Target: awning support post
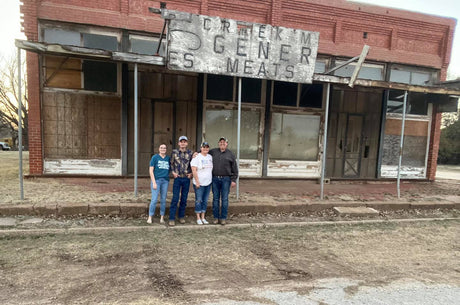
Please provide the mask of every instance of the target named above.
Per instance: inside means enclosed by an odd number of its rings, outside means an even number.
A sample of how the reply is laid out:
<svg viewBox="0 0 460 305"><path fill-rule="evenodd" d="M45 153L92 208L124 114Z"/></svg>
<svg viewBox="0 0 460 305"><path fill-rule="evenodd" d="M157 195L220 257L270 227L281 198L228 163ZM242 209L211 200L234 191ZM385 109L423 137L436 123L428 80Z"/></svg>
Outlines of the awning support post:
<svg viewBox="0 0 460 305"><path fill-rule="evenodd" d="M400 173L402 161L403 152L404 136L405 122L406 112L407 96L408 94L406 90L404 94L403 109L402 117L401 136L400 141L399 158L397 174L397 191L398 199L400 199Z"/></svg>
<svg viewBox="0 0 460 305"><path fill-rule="evenodd" d="M134 68L134 196L137 197L138 195L138 67L137 63L135 63Z"/></svg>
<svg viewBox="0 0 460 305"><path fill-rule="evenodd" d="M238 79L238 114L237 135L237 162L238 170L239 172L240 158L240 144L241 124L241 99L242 83L242 79L240 76ZM237 178L236 193L236 197L238 201L239 199L239 174Z"/></svg>
<svg viewBox="0 0 460 305"><path fill-rule="evenodd" d="M19 163L19 173L20 195L20 201L24 200L23 176L23 160L22 137L22 87L21 64L21 50L18 46L18 104L18 141Z"/></svg>
<svg viewBox="0 0 460 305"><path fill-rule="evenodd" d="M326 99L325 120L324 126L323 143L322 163L321 174L321 186L320 199L323 200L324 196L324 185L325 171L327 155L327 144L328 122L329 105L330 93L330 83L327 83L326 88Z"/></svg>

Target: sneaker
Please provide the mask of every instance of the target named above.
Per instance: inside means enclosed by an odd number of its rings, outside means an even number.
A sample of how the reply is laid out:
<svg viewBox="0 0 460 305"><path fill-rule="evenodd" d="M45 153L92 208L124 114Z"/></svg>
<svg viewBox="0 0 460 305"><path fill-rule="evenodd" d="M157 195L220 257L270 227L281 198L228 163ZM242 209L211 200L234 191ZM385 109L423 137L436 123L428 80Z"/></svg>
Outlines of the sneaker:
<svg viewBox="0 0 460 305"><path fill-rule="evenodd" d="M213 224L218 224L219 223L219 219L214 219L213 222Z"/></svg>
<svg viewBox="0 0 460 305"><path fill-rule="evenodd" d="M148 224L151 224L152 223L152 219L150 217L147 221Z"/></svg>
<svg viewBox="0 0 460 305"><path fill-rule="evenodd" d="M203 223L201 219L198 219L197 222L198 225L203 225Z"/></svg>
<svg viewBox="0 0 460 305"><path fill-rule="evenodd" d="M205 225L209 224L209 223L206 219L202 219L202 223Z"/></svg>
<svg viewBox="0 0 460 305"><path fill-rule="evenodd" d="M170 220L169 222L169 226L175 226L175 221L174 220Z"/></svg>
<svg viewBox="0 0 460 305"><path fill-rule="evenodd" d="M186 222L184 218L180 218L179 221L181 224L185 224Z"/></svg>
<svg viewBox="0 0 460 305"><path fill-rule="evenodd" d="M160 224L165 224L165 223L164 219L160 219Z"/></svg>
<svg viewBox="0 0 460 305"><path fill-rule="evenodd" d="M226 220L225 219L221 219L220 222L221 225L226 225Z"/></svg>

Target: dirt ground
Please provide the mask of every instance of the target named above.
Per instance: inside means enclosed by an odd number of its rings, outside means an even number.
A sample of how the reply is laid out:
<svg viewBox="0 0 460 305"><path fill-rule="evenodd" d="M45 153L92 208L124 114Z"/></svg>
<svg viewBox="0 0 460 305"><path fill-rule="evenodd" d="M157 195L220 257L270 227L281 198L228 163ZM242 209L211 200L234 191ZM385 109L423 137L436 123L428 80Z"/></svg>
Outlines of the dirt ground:
<svg viewBox="0 0 460 305"><path fill-rule="evenodd" d="M444 284L456 287L460 286L460 271L458 263L460 258L460 223L457 219L431 222L364 224L334 224L321 226L237 228L216 226L207 228L174 230L164 228L90 234L60 233L41 235L28 234L16 236L0 235L0 304L200 304L222 300L240 301L273 304L257 297L251 292L256 289L267 291L293 291L305 296L315 289L315 281L323 279L344 278L350 282L359 281L344 290L352 296L364 285L374 287L409 279L428 284Z"/></svg>
<svg viewBox="0 0 460 305"><path fill-rule="evenodd" d="M18 152L0 152L0 163L2 167L0 174L0 204L61 203L71 202L76 203L88 202L95 203L102 202L116 203L143 202L148 203L150 199L149 178L140 178L138 183L139 187L138 197L134 197L134 183L132 178L42 178L24 179L24 186L25 201L19 200L18 157ZM240 202L251 202L278 203L294 201L299 202L318 202L320 198L320 186L316 181L308 180L270 180L240 179ZM334 181L329 185L325 185L325 199L331 201L398 201L395 182L370 181L364 182ZM460 179L440 179L433 183L408 181L401 183L401 200L410 201L438 201L447 196L460 196ZM24 174L28 175L28 153L24 152ZM235 188L230 195L231 203L236 201ZM194 195L192 189L188 199L193 202ZM172 193L168 192L168 203Z"/></svg>

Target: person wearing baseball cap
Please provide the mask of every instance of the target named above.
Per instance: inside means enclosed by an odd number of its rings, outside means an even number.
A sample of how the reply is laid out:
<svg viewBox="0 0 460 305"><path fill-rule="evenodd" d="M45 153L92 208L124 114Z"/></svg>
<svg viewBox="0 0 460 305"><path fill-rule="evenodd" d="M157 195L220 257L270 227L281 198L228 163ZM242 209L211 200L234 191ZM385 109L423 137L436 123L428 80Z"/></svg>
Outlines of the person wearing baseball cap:
<svg viewBox="0 0 460 305"><path fill-rule="evenodd" d="M214 224L218 224L225 225L228 213L228 197L230 190L230 188L236 186L236 180L238 176L238 168L235 156L227 147L228 145L228 139L225 137L220 137L218 143L218 148L211 149L209 152L213 159L213 176L212 180L213 202L213 208Z"/></svg>
<svg viewBox="0 0 460 305"><path fill-rule="evenodd" d="M197 218L197 225L207 225L208 221L205 219L205 215L207 207L207 203L209 196L213 179L212 173L213 167L213 160L212 156L208 154L209 150L209 142L203 142L201 146L201 151L196 157L192 159L191 164L193 175L193 185L195 193L195 211Z"/></svg>
<svg viewBox="0 0 460 305"><path fill-rule="evenodd" d="M171 158L171 170L174 178L173 189L173 194L170 206L169 217L169 226L174 226L177 208L179 203L178 219L181 224L185 224L185 212L187 201L190 185L190 178L192 178L192 171L190 165L191 160L193 155L192 151L187 148L188 144L188 139L184 134L178 138L178 144L179 148L172 151Z"/></svg>

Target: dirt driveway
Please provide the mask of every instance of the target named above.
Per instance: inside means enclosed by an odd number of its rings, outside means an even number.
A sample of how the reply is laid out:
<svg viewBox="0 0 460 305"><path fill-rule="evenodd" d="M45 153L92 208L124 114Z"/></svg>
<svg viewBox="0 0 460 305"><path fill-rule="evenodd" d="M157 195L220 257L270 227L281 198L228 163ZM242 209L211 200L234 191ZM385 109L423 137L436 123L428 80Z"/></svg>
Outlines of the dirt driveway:
<svg viewBox="0 0 460 305"><path fill-rule="evenodd" d="M343 287L344 298L351 297L364 287L379 287L408 280L421 282L429 286L435 284L448 285L459 288L460 284L460 271L458 262L460 258L460 223L457 219L431 222L366 224L334 224L321 226L240 228L222 227L171 229L159 227L128 232L112 232L96 234L61 234L0 236L0 304L201 304L209 302L221 304L280 304L258 296L253 291L274 291L306 296L318 289L318 282L339 278L349 283ZM296 302L295 304L330 304L326 303Z"/></svg>

